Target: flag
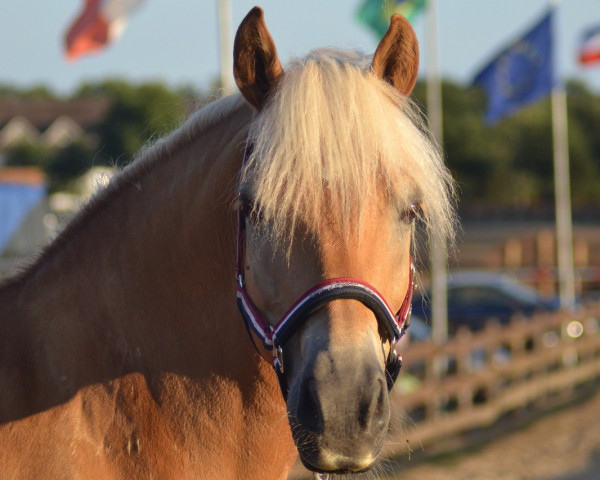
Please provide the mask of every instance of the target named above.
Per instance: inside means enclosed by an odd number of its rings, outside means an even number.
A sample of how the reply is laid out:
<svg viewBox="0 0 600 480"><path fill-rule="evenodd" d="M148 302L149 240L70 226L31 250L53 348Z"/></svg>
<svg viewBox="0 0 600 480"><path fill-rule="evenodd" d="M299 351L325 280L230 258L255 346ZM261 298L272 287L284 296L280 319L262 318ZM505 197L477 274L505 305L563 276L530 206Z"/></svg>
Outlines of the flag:
<svg viewBox="0 0 600 480"><path fill-rule="evenodd" d="M416 16L425 6L425 0L365 0L357 13L358 19L372 29L380 39L383 37L389 28L391 16L395 13L399 13L412 22Z"/></svg>
<svg viewBox="0 0 600 480"><path fill-rule="evenodd" d="M578 52L579 62L583 65L594 65L600 63L600 24L587 30L583 35L580 42Z"/></svg>
<svg viewBox="0 0 600 480"><path fill-rule="evenodd" d="M488 98L488 108L485 118L486 124L494 124L504 116L512 114L522 107L549 95L554 85L553 49L552 26L553 12L551 9L533 28L520 38L506 47L486 66L475 77L472 84L484 87Z"/></svg>
<svg viewBox="0 0 600 480"><path fill-rule="evenodd" d="M117 39L123 32L127 18L144 0L85 0L85 4L82 12L70 28L65 38L66 56L68 60L75 60L82 55L99 51L103 48Z"/></svg>

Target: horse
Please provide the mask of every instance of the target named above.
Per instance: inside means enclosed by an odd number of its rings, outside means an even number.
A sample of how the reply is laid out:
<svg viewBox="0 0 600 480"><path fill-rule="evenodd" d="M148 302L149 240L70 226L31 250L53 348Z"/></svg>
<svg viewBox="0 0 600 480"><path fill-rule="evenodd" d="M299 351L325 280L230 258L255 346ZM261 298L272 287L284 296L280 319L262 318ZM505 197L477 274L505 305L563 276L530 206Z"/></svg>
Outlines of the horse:
<svg viewBox="0 0 600 480"><path fill-rule="evenodd" d="M261 9L255 6L240 24L234 43L234 77L241 93L222 98L197 111L177 130L140 151L136 160L98 193L28 267L3 282L0 291L0 473L1 479L286 478L298 455L305 466L319 475L361 472L371 468L384 443L390 418L389 393L402 362L394 346L407 328L412 287L412 241L416 216L432 234L451 238L454 222L451 178L418 110L408 98L418 75L418 44L406 19L396 14L371 60L360 54L338 50L317 50L282 67Z"/></svg>

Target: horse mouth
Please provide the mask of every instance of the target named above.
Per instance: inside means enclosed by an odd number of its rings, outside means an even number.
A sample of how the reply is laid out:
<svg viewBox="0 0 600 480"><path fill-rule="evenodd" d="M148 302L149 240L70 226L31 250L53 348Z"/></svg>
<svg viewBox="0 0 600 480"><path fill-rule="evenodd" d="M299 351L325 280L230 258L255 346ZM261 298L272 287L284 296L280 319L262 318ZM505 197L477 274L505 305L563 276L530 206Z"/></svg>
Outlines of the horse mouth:
<svg viewBox="0 0 600 480"><path fill-rule="evenodd" d="M370 470L373 464L375 459L371 457L362 462L357 462L356 460L341 456L336 456L328 458L326 462L324 462L324 458L320 456L317 460L318 466L312 463L314 460L306 458L301 452L300 454L300 460L306 469L315 473L324 475L333 474L339 475L348 474L356 474L363 473ZM327 466L323 463L330 463Z"/></svg>
<svg viewBox="0 0 600 480"><path fill-rule="evenodd" d="M374 445L359 447L360 441L349 442L328 441L326 437L309 431L299 424L291 424L294 440L302 463L306 469L319 474L351 474L362 473L370 470L381 447L378 442Z"/></svg>

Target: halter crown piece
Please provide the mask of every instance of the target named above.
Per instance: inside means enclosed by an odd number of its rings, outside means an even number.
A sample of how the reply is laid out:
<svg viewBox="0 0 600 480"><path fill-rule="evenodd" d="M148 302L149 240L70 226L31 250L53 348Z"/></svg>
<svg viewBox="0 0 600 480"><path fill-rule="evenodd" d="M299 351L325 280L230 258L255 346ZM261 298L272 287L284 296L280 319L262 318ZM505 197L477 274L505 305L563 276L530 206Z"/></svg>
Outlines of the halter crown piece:
<svg viewBox="0 0 600 480"><path fill-rule="evenodd" d="M237 290L237 303L252 341L257 349L251 331L260 339L265 350L273 352L273 367L277 375L284 398L287 398L288 386L284 375L283 348L288 341L310 315L328 303L340 299L357 299L372 311L380 324L385 328L391 343L390 351L386 364L386 378L388 390L392 388L399 373L403 360L398 354L395 347L397 342L404 336L410 324L411 305L412 293L416 286L414 282L414 265L410 258L409 277L409 286L400 309L394 314L385 300L377 290L368 284L354 278L344 277L328 279L314 286L303 294L274 326L270 325L252 301L245 287L243 262L244 256L244 239L246 227L246 219L240 205L238 213L237 251L236 268ZM242 165L246 162L253 148L247 142Z"/></svg>

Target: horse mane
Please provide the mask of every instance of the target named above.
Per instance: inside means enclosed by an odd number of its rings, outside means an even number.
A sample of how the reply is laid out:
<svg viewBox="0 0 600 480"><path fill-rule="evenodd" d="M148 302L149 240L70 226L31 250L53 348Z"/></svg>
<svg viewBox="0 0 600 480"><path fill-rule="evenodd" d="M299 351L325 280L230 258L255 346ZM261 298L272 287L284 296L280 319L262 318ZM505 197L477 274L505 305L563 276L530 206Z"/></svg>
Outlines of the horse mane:
<svg viewBox="0 0 600 480"><path fill-rule="evenodd" d="M93 195L90 199L49 245L45 246L40 253L30 264L26 264L14 274L0 281L0 288L7 287L16 283L34 272L67 243L70 239L84 228L108 203L113 201L123 190L135 185L145 176L151 173L154 165L167 160L175 155L180 149L184 148L211 126L223 121L247 104L240 95L232 95L212 102L193 113L180 127L164 137L149 143L139 151L134 160L117 175L113 177L106 186Z"/></svg>
<svg viewBox="0 0 600 480"><path fill-rule="evenodd" d="M452 240L455 222L453 183L439 150L430 139L421 111L408 99L370 70L370 59L357 53L327 49L314 51L302 59L292 59L282 79L251 127L249 134L253 148L240 182L240 193L252 200L255 213L274 224L273 230L280 240L289 240L300 221L311 231L317 231L322 221L323 212L330 212L335 218L327 218L342 227L346 233L359 228L366 211L365 207L383 191L400 208L408 208L414 201L421 201L426 205L425 220L428 228L435 236Z"/></svg>

